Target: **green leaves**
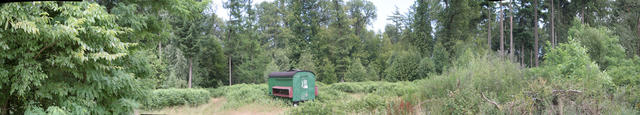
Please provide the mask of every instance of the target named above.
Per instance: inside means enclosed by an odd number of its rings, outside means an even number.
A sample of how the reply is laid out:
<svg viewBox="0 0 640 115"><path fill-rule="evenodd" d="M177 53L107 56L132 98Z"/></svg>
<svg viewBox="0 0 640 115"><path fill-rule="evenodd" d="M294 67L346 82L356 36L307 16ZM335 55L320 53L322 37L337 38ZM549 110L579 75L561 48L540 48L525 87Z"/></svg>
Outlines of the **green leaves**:
<svg viewBox="0 0 640 115"><path fill-rule="evenodd" d="M7 91L6 98L0 98L1 103L11 99L10 103L4 103L0 104L14 114L110 114L121 114L131 112L136 101L119 101L125 99L133 99L142 95L144 88L140 86L137 76L125 68L130 68L138 66L144 66L144 64L128 65L128 48L136 44L122 43L117 35L127 31L127 27L120 27L114 22L115 17L104 10L100 5L84 2L59 4L52 2L35 2L26 4L20 3L3 4L3 12L14 12L15 14L2 16L3 22L0 34L13 36L3 36L0 45L0 66L0 79L0 90Z"/></svg>
<svg viewBox="0 0 640 115"><path fill-rule="evenodd" d="M372 77L374 76L367 75L367 71L363 66L361 63L360 59L355 59L355 61L351 61L353 62L348 66L347 71L346 71L344 80L348 82L357 82L373 80L368 77Z"/></svg>
<svg viewBox="0 0 640 115"><path fill-rule="evenodd" d="M17 29L21 29L26 32L30 34L38 34L39 30L39 29L34 26L36 26L34 22L30 21L18 21L20 22L11 23L13 27Z"/></svg>
<svg viewBox="0 0 640 115"><path fill-rule="evenodd" d="M603 70L610 66L615 66L620 64L619 60L625 58L625 49L620 45L618 36L614 35L611 31L604 27L590 27L589 25L577 23L576 19L574 26L569 29L569 37L579 41L582 46L585 47L590 58L594 60Z"/></svg>

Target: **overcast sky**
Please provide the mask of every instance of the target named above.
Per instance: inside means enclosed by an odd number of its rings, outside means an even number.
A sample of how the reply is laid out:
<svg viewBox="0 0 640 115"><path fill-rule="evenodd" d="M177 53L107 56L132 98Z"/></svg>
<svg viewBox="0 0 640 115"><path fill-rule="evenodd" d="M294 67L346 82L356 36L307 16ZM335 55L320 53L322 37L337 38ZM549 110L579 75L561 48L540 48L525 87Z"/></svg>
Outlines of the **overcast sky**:
<svg viewBox="0 0 640 115"><path fill-rule="evenodd" d="M368 0L372 2L373 2L376 7L377 18L375 20L372 24L367 26L368 29L372 29L376 32L384 30L384 26L387 24L391 23L391 21L387 20L387 17L392 15L392 14L395 10L396 5L398 9L401 13L406 13L412 4L413 4L414 0ZM223 7L222 3L226 1L227 0L213 0L214 3L212 4L214 8L215 12L215 14L225 20L229 19L228 18L228 10L223 8ZM262 2L264 1L268 1L270 2L274 0L253 0L253 4L257 4Z"/></svg>

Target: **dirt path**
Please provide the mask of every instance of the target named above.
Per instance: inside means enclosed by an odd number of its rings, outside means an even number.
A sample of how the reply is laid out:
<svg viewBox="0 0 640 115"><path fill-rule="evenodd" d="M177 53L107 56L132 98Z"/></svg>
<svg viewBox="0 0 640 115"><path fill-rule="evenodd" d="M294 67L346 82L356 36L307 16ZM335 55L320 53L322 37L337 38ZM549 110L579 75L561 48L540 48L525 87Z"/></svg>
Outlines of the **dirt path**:
<svg viewBox="0 0 640 115"><path fill-rule="evenodd" d="M150 114L158 114L179 115L276 115L283 114L286 110L286 108L277 107L261 105L257 104L249 104L233 109L224 109L223 106L227 101L223 96L218 98L214 98L210 99L208 103L194 107L188 106L181 106L164 108L159 110L149 111L141 111L135 113Z"/></svg>

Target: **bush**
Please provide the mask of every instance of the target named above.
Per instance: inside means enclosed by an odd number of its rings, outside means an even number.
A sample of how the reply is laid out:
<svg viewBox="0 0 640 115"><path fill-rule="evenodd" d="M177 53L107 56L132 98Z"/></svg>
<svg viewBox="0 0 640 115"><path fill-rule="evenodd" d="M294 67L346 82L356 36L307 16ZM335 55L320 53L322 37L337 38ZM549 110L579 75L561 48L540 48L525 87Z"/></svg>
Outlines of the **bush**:
<svg viewBox="0 0 640 115"><path fill-rule="evenodd" d="M234 84L236 85L229 86L219 87L216 92L214 96L222 96L226 98L227 102L222 108L234 108L239 107L243 105L252 103L259 104L265 104L271 106L283 106L288 100L281 98L273 97L268 95L269 90L267 84Z"/></svg>
<svg viewBox="0 0 640 115"><path fill-rule="evenodd" d="M591 27L588 25L579 23L577 20L574 22L574 26L569 29L569 36L576 40L580 41L580 44L586 48L588 53L590 57L594 61L604 70L611 66L615 66L621 64L620 60L625 58L625 51L623 47L619 43L619 38L615 35L609 30L605 27Z"/></svg>
<svg viewBox="0 0 640 115"><path fill-rule="evenodd" d="M226 91L221 88L208 88L206 89L210 92L210 96L216 98L216 97L220 97L224 95L225 92L223 91Z"/></svg>
<svg viewBox="0 0 640 115"><path fill-rule="evenodd" d="M394 83L388 82L375 81L371 81L369 82L347 82L337 83L327 86L327 89L332 89L349 93L372 93L380 95L395 96L401 96L405 94L409 94L414 92L417 90L417 86L412 82L392 82Z"/></svg>
<svg viewBox="0 0 640 115"><path fill-rule="evenodd" d="M318 68L318 71L316 72L317 80L328 84L334 83L338 81L338 78L335 73L335 65L330 61L326 58L323 58L321 63Z"/></svg>
<svg viewBox="0 0 640 115"><path fill-rule="evenodd" d="M356 59L351 63L352 64L348 66L347 70L344 75L344 80L348 82L355 82L368 81L373 80L372 76L368 75L366 69L362 64L359 58Z"/></svg>
<svg viewBox="0 0 640 115"><path fill-rule="evenodd" d="M544 58L543 66L536 68L532 69L531 74L536 77L539 76L547 78L551 80L564 80L573 81L583 86L579 86L582 90L593 91L600 89L604 87L608 87L613 85L611 78L605 73L601 72L598 65L593 61L592 61L587 53L587 49L583 47L573 38L569 37L569 43L561 43L555 48L548 51Z"/></svg>
<svg viewBox="0 0 640 115"><path fill-rule="evenodd" d="M376 95L375 95L370 94L365 96L361 99L355 100L348 103L348 108L353 112L359 112L370 111L368 112L376 111L385 107L385 100L383 97Z"/></svg>
<svg viewBox="0 0 640 115"><path fill-rule="evenodd" d="M326 86L318 86L318 96L316 96L316 99L317 101L328 102L342 100L349 97L348 96L345 92Z"/></svg>
<svg viewBox="0 0 640 115"><path fill-rule="evenodd" d="M416 93L421 103L409 104L404 105L420 105L425 112L430 113L453 114L467 114L496 113L496 108L485 102L482 95L485 95L488 99L500 102L508 101L514 95L520 92L527 78L522 76L524 71L519 64L511 62L493 54L479 54L469 51L465 51L455 62L454 66L443 72L442 75L434 76L414 82L420 87ZM411 112L405 109L393 110L392 112L398 111ZM396 106L403 105L402 101L398 101ZM417 102L415 101L407 101L410 102Z"/></svg>
<svg viewBox="0 0 640 115"><path fill-rule="evenodd" d="M419 78L418 75L419 71L418 66L419 68L419 62L421 61L421 57L419 53L414 50L410 50L408 51L400 51L394 52L390 59L389 59L387 63L389 63L391 67L386 68L386 70L384 70L384 80L389 81L404 81L415 80Z"/></svg>
<svg viewBox="0 0 640 115"><path fill-rule="evenodd" d="M153 91L152 91L150 96L149 96L151 100L146 105L147 109L154 109L172 106L187 105L195 106L200 104L207 103L210 98L210 92L204 89L158 89Z"/></svg>
<svg viewBox="0 0 640 115"><path fill-rule="evenodd" d="M293 108L287 112L289 113L287 114L296 115L323 115L342 114L347 114L345 113L338 113L342 111L333 111L333 107L334 108L331 104L325 104L320 102L314 101L310 101L308 102L302 103L297 107Z"/></svg>
<svg viewBox="0 0 640 115"><path fill-rule="evenodd" d="M624 59L622 63L620 65L614 66L610 66L606 71L608 75L610 75L614 84L620 86L633 86L640 85L640 58L639 60L637 56L632 59Z"/></svg>

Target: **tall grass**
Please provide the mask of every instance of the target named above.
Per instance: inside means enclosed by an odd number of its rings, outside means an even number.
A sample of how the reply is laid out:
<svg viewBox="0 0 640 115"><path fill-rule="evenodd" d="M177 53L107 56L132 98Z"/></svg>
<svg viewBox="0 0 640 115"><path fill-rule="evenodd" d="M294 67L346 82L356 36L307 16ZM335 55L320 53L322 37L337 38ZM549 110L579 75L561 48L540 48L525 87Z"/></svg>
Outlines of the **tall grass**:
<svg viewBox="0 0 640 115"><path fill-rule="evenodd" d="M204 89L158 89L153 91L152 91L150 96L149 97L149 101L144 105L146 105L146 109L158 109L160 108L172 106L187 105L193 106L198 105L205 103L207 103L210 97L210 92Z"/></svg>
<svg viewBox="0 0 640 115"><path fill-rule="evenodd" d="M208 90L214 92L212 96L217 97L223 97L227 99L227 102L223 106L223 108L229 109L229 108L233 109L247 104L259 104L267 106L282 106L287 105L287 99L269 96L268 93L269 89L267 84L238 84L230 86L226 86L215 89Z"/></svg>

